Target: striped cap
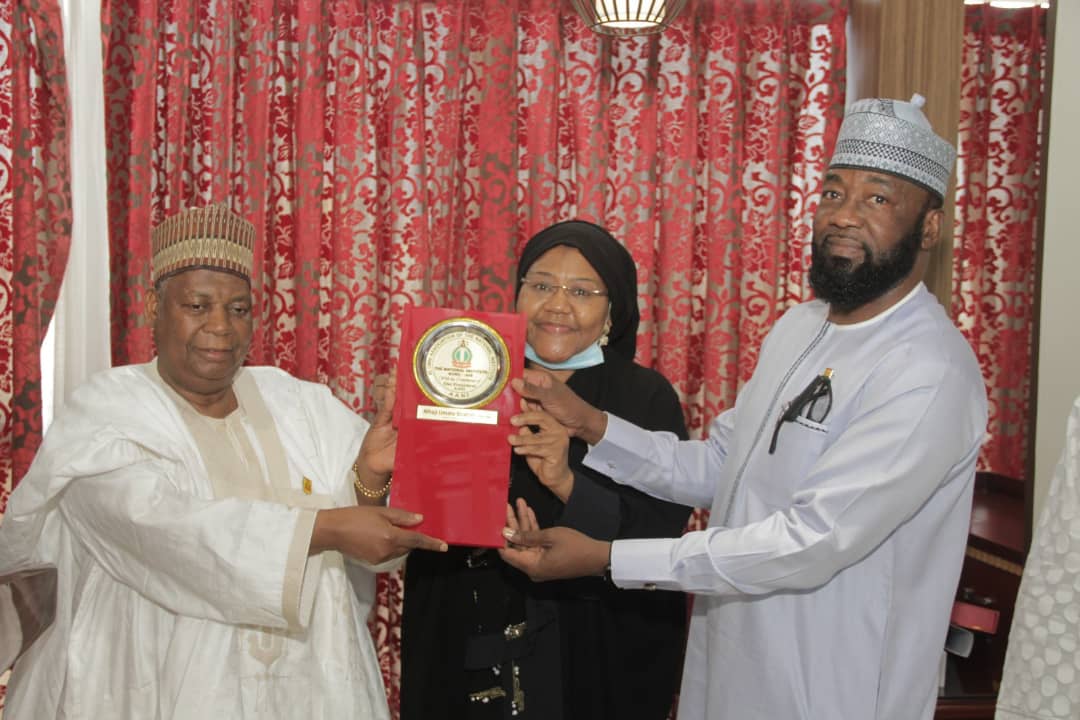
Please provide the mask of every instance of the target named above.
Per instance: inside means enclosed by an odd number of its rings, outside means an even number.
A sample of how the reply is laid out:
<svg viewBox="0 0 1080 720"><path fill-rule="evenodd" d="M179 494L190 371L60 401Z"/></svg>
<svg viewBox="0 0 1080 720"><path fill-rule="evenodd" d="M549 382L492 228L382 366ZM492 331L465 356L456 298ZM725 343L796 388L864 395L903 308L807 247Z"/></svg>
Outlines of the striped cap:
<svg viewBox="0 0 1080 720"><path fill-rule="evenodd" d="M925 102L923 97L916 93L909 102L877 98L856 101L847 112L841 126L830 166L878 170L898 176L915 183L943 198L952 174L956 153L953 146L935 133L921 109Z"/></svg>
<svg viewBox="0 0 1080 720"><path fill-rule="evenodd" d="M155 285L162 279L186 270L202 268L232 273L251 281L255 232L254 225L233 212L223 203L205 207L189 208L169 217L151 232L152 281Z"/></svg>

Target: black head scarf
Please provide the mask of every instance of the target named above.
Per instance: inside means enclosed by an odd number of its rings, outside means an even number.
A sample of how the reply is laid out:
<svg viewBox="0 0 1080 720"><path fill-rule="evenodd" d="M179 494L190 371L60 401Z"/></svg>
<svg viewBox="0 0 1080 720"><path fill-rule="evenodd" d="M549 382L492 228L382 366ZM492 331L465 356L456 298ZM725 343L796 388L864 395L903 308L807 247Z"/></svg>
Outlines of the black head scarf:
<svg viewBox="0 0 1080 720"><path fill-rule="evenodd" d="M636 265L628 250L605 229L587 221L571 220L554 224L534 235L521 251L517 272L518 293L523 279L534 262L555 246L565 245L578 250L595 270L605 285L611 305L611 324L607 348L631 360L635 356L637 332L640 318L637 302L637 284Z"/></svg>

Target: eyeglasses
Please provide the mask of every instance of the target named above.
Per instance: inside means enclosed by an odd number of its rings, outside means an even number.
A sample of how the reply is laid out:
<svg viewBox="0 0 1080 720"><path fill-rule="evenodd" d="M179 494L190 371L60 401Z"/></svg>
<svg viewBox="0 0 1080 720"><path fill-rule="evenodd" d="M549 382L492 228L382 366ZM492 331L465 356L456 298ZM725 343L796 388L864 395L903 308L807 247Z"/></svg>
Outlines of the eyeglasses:
<svg viewBox="0 0 1080 720"><path fill-rule="evenodd" d="M809 384L788 404L777 420L768 450L769 454L774 454L777 446L779 433L784 422L794 422L800 417L815 423L822 424L827 417L831 409L832 401L831 378L834 371L830 368L826 368L822 374L813 378Z"/></svg>
<svg viewBox="0 0 1080 720"><path fill-rule="evenodd" d="M595 289L579 285L563 285L543 280L531 280L526 278L522 280L522 287L536 296L546 299L553 297L557 290L563 290L571 301L581 303L588 302L595 298L608 295L605 290Z"/></svg>

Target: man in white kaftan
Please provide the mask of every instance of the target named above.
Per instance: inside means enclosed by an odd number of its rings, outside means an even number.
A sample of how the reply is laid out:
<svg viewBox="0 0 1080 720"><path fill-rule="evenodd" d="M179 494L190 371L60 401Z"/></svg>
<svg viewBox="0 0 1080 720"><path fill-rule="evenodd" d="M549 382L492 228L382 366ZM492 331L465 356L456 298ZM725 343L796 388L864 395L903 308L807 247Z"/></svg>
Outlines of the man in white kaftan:
<svg viewBox="0 0 1080 720"><path fill-rule="evenodd" d="M711 424L707 441L680 445L609 416L605 438L592 449L586 464L650 493L711 509L709 529L674 540L617 542L611 550L612 577L620 587L678 588L697 593L680 698L680 717L908 719L933 717L937 672L967 534L974 468L986 424L978 368L969 348L932 295L920 284L898 303L872 319L844 326L827 321L827 304L818 300L791 309L769 333L753 376L740 393L736 405ZM805 418L781 425L774 454L767 450L783 404L826 368L832 368L832 407L824 423Z"/></svg>
<svg viewBox="0 0 1080 720"><path fill-rule="evenodd" d="M249 224L220 207L186 211L170 256L164 233L155 233L155 293L149 304L160 357L148 364L117 368L98 374L79 389L51 427L29 471L13 493L0 532L0 572L52 565L59 572L56 620L14 665L5 712L12 718L159 719L206 718L387 718L388 712L374 648L365 624L374 596L374 566L343 557L342 552L377 563L430 540L393 526L413 522L389 508L357 505L381 494L364 483L390 469L367 440L377 433L320 385L300 381L275 368L240 368L250 340L250 256L237 267L189 240L219 242L230 253L254 232ZM349 534L373 531L388 544ZM388 422L388 409L377 416L375 425Z"/></svg>
<svg viewBox="0 0 1080 720"><path fill-rule="evenodd" d="M933 134L917 105L874 100L857 102L845 119L814 223L812 284L819 298L789 310L769 333L752 377L729 409L712 422L707 440L680 442L670 434L650 433L614 416L598 414L543 377L520 389L592 445L585 464L657 497L711 509L708 529L675 539L596 542L562 528L536 532L524 516L512 542L534 547L503 552L537 580L604 570L619 588L680 589L696 594L679 701L680 719L797 720L930 720L936 704L937 672L967 536L975 465L987 422L985 392L975 355L920 279L940 229L940 202L952 168L952 148Z"/></svg>

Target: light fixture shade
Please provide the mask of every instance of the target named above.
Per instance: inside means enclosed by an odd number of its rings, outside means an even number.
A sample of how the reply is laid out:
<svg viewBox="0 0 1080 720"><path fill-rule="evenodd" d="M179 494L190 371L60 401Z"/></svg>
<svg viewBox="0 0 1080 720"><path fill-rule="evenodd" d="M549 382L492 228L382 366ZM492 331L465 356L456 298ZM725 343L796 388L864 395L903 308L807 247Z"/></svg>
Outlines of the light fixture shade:
<svg viewBox="0 0 1080 720"><path fill-rule="evenodd" d="M660 32L676 18L688 0L573 0L573 4L578 13L592 30L604 34L618 36L640 35Z"/></svg>

